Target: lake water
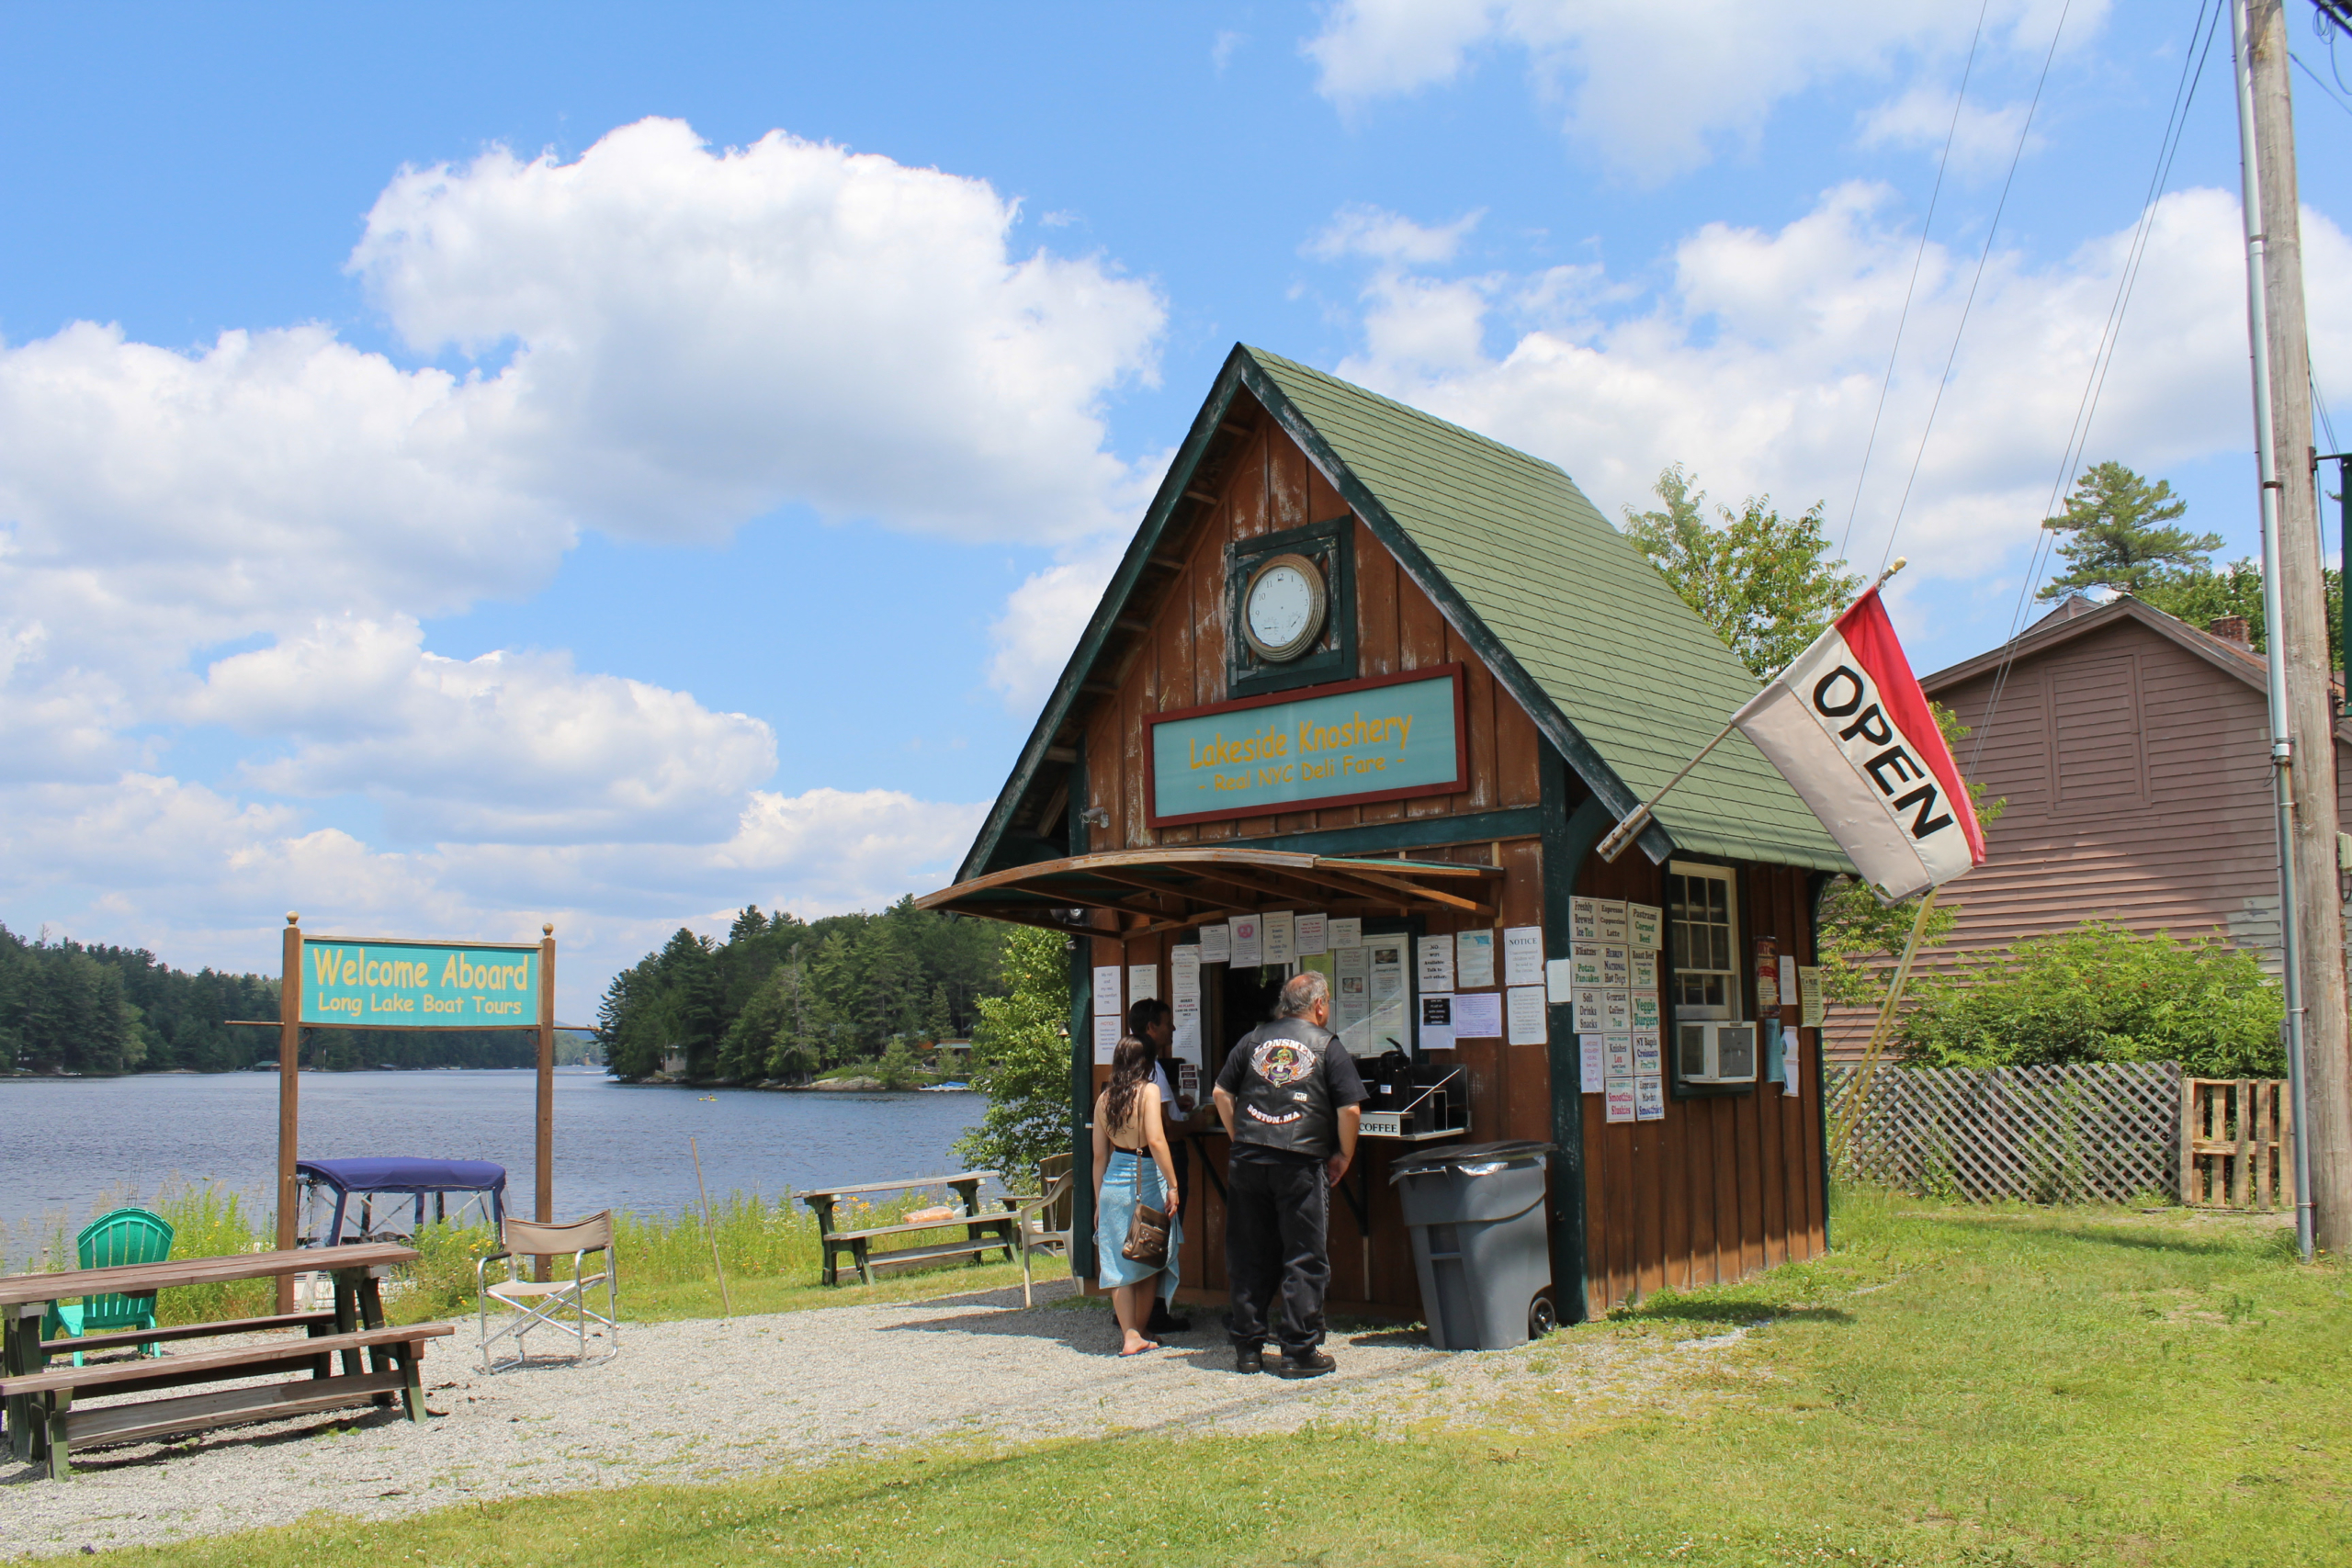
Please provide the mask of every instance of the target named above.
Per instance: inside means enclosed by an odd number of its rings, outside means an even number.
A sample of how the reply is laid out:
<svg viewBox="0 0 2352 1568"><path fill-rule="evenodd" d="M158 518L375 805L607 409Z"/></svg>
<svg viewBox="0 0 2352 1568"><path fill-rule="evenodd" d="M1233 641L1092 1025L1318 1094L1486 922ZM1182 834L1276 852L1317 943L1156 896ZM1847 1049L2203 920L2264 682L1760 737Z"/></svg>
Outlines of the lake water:
<svg viewBox="0 0 2352 1568"><path fill-rule="evenodd" d="M555 1072L554 1211L560 1219L608 1208L673 1213L696 1200L689 1136L695 1137L714 1201L734 1190L765 1194L957 1170L950 1146L985 1111L979 1094L789 1092L620 1085L594 1068ZM245 1195L252 1214L272 1213L278 1080L275 1072L96 1078L0 1078L0 1225L14 1226L63 1209L79 1224L103 1197L149 1196L172 1177L213 1180ZM406 1156L495 1160L509 1170L509 1212L533 1213L534 1072L520 1070L304 1073L300 1083L301 1156Z"/></svg>

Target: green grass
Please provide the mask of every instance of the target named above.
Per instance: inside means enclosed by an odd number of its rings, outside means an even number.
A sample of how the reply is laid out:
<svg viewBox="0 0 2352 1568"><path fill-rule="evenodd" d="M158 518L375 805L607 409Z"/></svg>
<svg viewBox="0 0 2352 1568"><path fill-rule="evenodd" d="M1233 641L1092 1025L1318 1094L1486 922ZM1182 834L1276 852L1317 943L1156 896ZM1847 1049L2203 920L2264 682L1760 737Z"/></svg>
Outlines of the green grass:
<svg viewBox="0 0 2352 1568"><path fill-rule="evenodd" d="M1638 1311L1562 1332L1540 1355L1562 1365L1588 1350L1658 1347L1747 1327L1736 1344L1687 1359L1661 1404L1628 1416L1591 1416L1533 1389L1495 1411L1492 1427L1385 1441L1355 1429L1313 1428L1293 1437L1116 1436L1009 1452L940 1447L707 1487L652 1487L465 1506L386 1525L330 1522L190 1543L148 1554L175 1563L260 1568L379 1562L537 1564L556 1542L589 1541L600 1564L822 1561L877 1564L1273 1563L1363 1564L2170 1564L2267 1568L2352 1562L2352 1358L2346 1276L2335 1266L2301 1267L2275 1224L2117 1210L1969 1209L1878 1194L1846 1194L1837 1213L1838 1251L1738 1287L1655 1298Z"/></svg>

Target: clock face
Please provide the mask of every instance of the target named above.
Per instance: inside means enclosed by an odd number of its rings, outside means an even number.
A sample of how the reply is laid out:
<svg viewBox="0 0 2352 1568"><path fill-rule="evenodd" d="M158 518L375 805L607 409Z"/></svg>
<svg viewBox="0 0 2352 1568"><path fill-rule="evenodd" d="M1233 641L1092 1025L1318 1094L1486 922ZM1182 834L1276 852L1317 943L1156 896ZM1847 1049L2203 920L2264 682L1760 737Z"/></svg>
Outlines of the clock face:
<svg viewBox="0 0 2352 1568"><path fill-rule="evenodd" d="M1250 643L1261 656L1276 662L1292 659L1310 648L1322 630L1327 596L1319 570L1304 557L1283 554L1263 564L1250 582L1244 599L1245 631Z"/></svg>

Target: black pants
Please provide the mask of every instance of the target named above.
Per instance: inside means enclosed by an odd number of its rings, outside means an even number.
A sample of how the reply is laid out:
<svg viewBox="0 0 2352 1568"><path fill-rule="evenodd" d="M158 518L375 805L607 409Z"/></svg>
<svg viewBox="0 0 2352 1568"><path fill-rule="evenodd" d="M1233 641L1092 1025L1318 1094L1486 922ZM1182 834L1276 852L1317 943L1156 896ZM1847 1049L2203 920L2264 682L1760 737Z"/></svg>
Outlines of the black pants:
<svg viewBox="0 0 2352 1568"><path fill-rule="evenodd" d="M1236 1151L1228 1162L1225 1256L1231 1292L1230 1335L1236 1345L1261 1345L1274 1338L1285 1354L1306 1355L1319 1346L1325 1335L1324 1306L1330 1274L1327 1243L1329 1190L1322 1160L1288 1155L1254 1156Z"/></svg>

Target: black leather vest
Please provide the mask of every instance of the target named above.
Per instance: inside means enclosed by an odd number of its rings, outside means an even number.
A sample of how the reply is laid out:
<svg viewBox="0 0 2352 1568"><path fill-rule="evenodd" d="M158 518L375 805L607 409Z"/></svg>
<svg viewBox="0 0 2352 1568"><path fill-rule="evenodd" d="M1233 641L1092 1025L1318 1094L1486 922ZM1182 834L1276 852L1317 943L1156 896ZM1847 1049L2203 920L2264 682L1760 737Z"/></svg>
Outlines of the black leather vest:
<svg viewBox="0 0 2352 1568"><path fill-rule="evenodd" d="M1232 1048L1243 1055L1245 1064L1236 1106L1234 1142L1326 1159L1339 1153L1336 1119L1323 1058L1338 1036L1301 1018L1283 1018L1252 1031Z"/></svg>

